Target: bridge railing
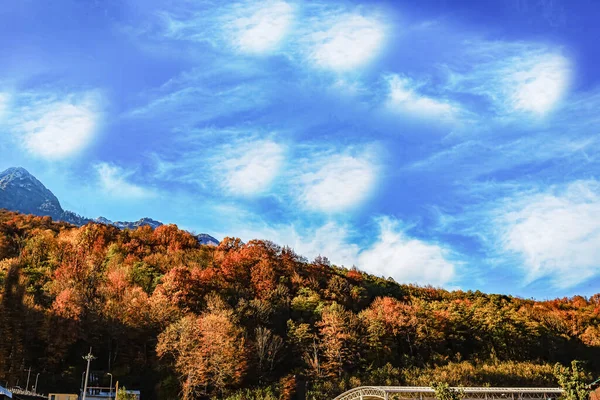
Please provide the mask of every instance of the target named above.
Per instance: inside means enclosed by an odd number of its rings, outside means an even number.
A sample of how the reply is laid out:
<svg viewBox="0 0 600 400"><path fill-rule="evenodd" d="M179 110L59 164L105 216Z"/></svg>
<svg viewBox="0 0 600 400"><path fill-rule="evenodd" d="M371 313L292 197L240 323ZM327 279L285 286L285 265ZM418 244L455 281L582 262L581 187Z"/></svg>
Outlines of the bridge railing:
<svg viewBox="0 0 600 400"><path fill-rule="evenodd" d="M526 388L504 387L455 387L451 389L462 390L465 400L547 400L560 398L563 393L562 388ZM351 400L358 399L362 400L373 399L380 399L389 400L393 398L398 399L430 400L435 399L435 391L430 387L388 386L366 386L352 389L335 398L335 400Z"/></svg>

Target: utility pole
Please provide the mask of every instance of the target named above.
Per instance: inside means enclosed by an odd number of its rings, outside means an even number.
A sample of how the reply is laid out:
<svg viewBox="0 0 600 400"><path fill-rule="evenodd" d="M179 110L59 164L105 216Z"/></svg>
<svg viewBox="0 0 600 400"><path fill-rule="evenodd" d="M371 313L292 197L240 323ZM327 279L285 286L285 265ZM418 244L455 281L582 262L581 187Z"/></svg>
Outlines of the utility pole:
<svg viewBox="0 0 600 400"><path fill-rule="evenodd" d="M28 391L29 389L29 384L31 369L31 367L29 367L28 371L28 376L25 390Z"/></svg>
<svg viewBox="0 0 600 400"><path fill-rule="evenodd" d="M85 360L87 360L87 366L86 370L84 388L82 396L82 400L86 400L86 395L88 382L89 374L90 363L93 359L97 358L92 355L92 349L90 346L90 350L87 355L82 357Z"/></svg>
<svg viewBox="0 0 600 400"><path fill-rule="evenodd" d="M85 371L82 372L81 381L80 390L81 394L83 394L84 380Z"/></svg>

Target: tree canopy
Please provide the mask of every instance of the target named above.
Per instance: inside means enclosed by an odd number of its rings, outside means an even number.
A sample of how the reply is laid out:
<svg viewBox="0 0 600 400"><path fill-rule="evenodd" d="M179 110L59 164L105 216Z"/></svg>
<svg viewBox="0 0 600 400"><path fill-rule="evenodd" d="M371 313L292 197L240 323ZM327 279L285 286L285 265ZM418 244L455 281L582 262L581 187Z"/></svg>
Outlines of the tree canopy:
<svg viewBox="0 0 600 400"><path fill-rule="evenodd" d="M200 245L195 237L173 225L125 230L95 223L77 227L43 218L0 211L0 381L13 385L23 380L24 365L41 371L38 387L43 391L77 391L84 366L81 357L92 345L97 359L92 362L92 370L109 372L130 388L141 389L143 399L258 398L259 394L286 399L300 390L315 399L330 398L356 385L429 385L432 379L452 385L564 385L574 400L583 398L581 382L585 381L580 364L554 368L555 363L569 365L573 359L585 360L588 372L600 373L600 295L540 301L471 291L454 291L409 285L330 264L324 257L309 261L290 249L267 241L225 238L219 246Z"/></svg>

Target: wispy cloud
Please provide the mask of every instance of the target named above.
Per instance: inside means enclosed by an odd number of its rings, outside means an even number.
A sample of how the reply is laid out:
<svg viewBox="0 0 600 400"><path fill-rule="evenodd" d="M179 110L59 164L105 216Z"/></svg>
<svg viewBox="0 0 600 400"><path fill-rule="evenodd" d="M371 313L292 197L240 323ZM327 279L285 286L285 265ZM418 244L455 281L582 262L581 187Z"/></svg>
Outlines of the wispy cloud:
<svg viewBox="0 0 600 400"><path fill-rule="evenodd" d="M488 137L480 139L470 139L456 143L406 166L406 170L421 172L435 172L440 175L452 176L464 186L464 182L469 182L474 186L481 177L490 177L503 171L510 171L529 166L529 174L549 172L548 169L555 168L559 170L574 159L579 163L584 159L591 162L590 156L598 152L598 140L583 135L579 137L559 136L553 131L544 131L503 141ZM555 164L547 166L548 160L555 160Z"/></svg>
<svg viewBox="0 0 600 400"><path fill-rule="evenodd" d="M77 154L88 146L94 138L100 121L100 113L101 103L100 96L95 92L85 92L62 95L43 93L29 93L22 95L20 99L21 105L11 112L11 125L14 133L24 149L34 156L51 160L63 159Z"/></svg>
<svg viewBox="0 0 600 400"><path fill-rule="evenodd" d="M500 209L495 210L496 216L494 220L499 231L501 247L504 251L520 255L524 264L525 284L547 277L553 286L559 288L570 288L600 274L600 198L600 184L594 180L590 181L577 181L564 186L556 186L535 194L518 195L505 201Z"/></svg>
<svg viewBox="0 0 600 400"><path fill-rule="evenodd" d="M230 34L230 39L234 47L241 52L259 54L263 54L276 49L288 32L294 16L294 8L289 4L283 1L274 0L265 2L245 4L237 7L235 11L230 14L231 20L227 21L226 27L232 27Z"/></svg>
<svg viewBox="0 0 600 400"><path fill-rule="evenodd" d="M457 107L446 101L433 98L419 93L417 89L424 84L415 83L412 79L395 74L390 74L385 79L389 86L389 91L386 105L389 110L393 112L404 113L419 117L448 120L454 117L458 110Z"/></svg>
<svg viewBox="0 0 600 400"><path fill-rule="evenodd" d="M6 93L0 92L0 121L2 120L8 107L9 97L8 93Z"/></svg>
<svg viewBox="0 0 600 400"><path fill-rule="evenodd" d="M514 113L526 113L536 116L544 116L554 109L561 101L569 89L572 72L571 62L559 49L533 43L521 42L493 42L473 40L464 42L467 49L462 59L449 64L450 71L448 88L452 91L464 92L484 96L490 100L496 113L503 115Z"/></svg>
<svg viewBox="0 0 600 400"><path fill-rule="evenodd" d="M562 97L568 88L571 74L569 62L565 57L555 54L545 54L540 56L531 63L529 60L519 60L522 64L516 69L511 72L506 79L505 84L510 92L509 98L511 106L516 110L537 113L535 114L543 115L550 111L558 102Z"/></svg>
<svg viewBox="0 0 600 400"><path fill-rule="evenodd" d="M283 146L271 140L258 140L246 141L242 143L229 144L218 150L220 154L212 159L213 168L222 183L223 189L231 195L253 196L264 192L269 188L279 172L283 162L285 150Z"/></svg>
<svg viewBox="0 0 600 400"><path fill-rule="evenodd" d="M306 209L330 213L346 211L358 206L371 195L376 186L380 167L376 161L377 150L373 149L368 149L362 152L348 152L328 154L319 152L312 155L311 159L303 165L311 169L298 177L299 191L299 202Z"/></svg>
<svg viewBox="0 0 600 400"><path fill-rule="evenodd" d="M126 170L116 165L104 162L96 163L94 167L97 173L100 190L105 194L112 197L127 199L138 199L152 197L156 194L153 191L128 181L128 179L134 175L133 171Z"/></svg>
<svg viewBox="0 0 600 400"><path fill-rule="evenodd" d="M285 191L286 181L277 179L285 173L284 167L287 163L291 145L280 132L271 132L258 127L242 126L218 129L214 128L199 129L177 135L177 139L169 141L168 146L159 153L146 154L150 160L148 167L154 180L172 186L184 187L197 195L203 195L213 198L249 203L260 200L263 196L278 195Z"/></svg>
<svg viewBox="0 0 600 400"><path fill-rule="evenodd" d="M185 7L172 7L168 10L158 12L162 27L161 34L165 37L170 39L203 43L216 47L225 47L240 53L253 54L267 54L277 49L288 33L291 25L293 24L295 11L294 6L284 1L278 0L269 0L264 2L252 1L242 1L227 3L219 3L220 7L212 7L205 3L189 4Z"/></svg>
<svg viewBox="0 0 600 400"><path fill-rule="evenodd" d="M211 56L207 55L202 68L197 68L183 72L166 82L158 88L146 94L144 103L128 111L125 116L132 119L141 119L154 120L157 114L163 116L160 122L167 125L169 129L175 128L188 130L198 124L227 116L231 117L237 114L262 109L269 104L270 98L275 90L266 72L256 67L251 67L235 59L229 59L225 65Z"/></svg>

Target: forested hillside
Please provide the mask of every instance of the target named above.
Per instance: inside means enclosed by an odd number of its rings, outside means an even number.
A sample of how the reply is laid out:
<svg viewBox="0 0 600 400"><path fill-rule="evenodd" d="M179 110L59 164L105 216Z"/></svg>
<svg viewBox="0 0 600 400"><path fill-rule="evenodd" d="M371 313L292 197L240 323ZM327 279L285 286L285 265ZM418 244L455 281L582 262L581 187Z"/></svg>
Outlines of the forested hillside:
<svg viewBox="0 0 600 400"><path fill-rule="evenodd" d="M309 398L323 399L359 384L388 384L427 385L434 379L458 385L557 385L552 375L552 364L584 359L591 374L600 372L600 295L537 302L508 296L417 287L331 265L325 257L311 261L273 243L225 238L218 247L201 245L195 237L173 225L122 231L113 226L90 224L79 228L42 218L1 211L0 216L0 382L15 385L29 366L40 374L39 391L78 392L85 364L81 357L92 347L97 358L92 364L92 370L110 372L124 385L142 390L142 399L244 398L251 388L261 398L289 398L296 390L307 391Z"/></svg>

